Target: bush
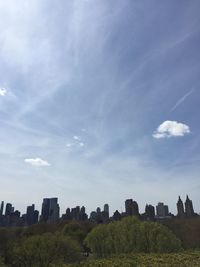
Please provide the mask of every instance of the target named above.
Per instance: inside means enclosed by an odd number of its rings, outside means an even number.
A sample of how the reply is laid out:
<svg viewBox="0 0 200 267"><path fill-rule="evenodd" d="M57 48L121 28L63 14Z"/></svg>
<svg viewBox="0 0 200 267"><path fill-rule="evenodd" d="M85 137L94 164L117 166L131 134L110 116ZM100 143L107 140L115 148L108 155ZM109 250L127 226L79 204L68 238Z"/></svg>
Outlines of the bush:
<svg viewBox="0 0 200 267"><path fill-rule="evenodd" d="M101 257L106 257L115 254L123 253L140 252L150 253L151 252L159 253L163 252L173 252L181 250L181 242L176 237L169 229L162 225L157 223L149 222L140 222L137 218L133 217L128 217L119 222L114 222L107 225L102 225L98 226L91 231L87 236L85 240L85 244L89 247L96 256Z"/></svg>
<svg viewBox="0 0 200 267"><path fill-rule="evenodd" d="M57 267L60 264L65 263L76 262L80 260L80 251L77 243L69 238L59 234L46 233L40 236L38 235L29 237L24 239L20 244L16 244L13 250L12 267L46 267L51 266L55 263Z"/></svg>

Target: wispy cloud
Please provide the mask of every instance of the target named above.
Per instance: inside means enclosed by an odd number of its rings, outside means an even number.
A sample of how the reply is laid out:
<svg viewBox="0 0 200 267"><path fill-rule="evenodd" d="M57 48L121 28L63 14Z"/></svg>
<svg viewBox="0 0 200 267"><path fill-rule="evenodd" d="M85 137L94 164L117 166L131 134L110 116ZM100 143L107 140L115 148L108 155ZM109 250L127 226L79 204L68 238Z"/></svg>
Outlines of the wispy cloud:
<svg viewBox="0 0 200 267"><path fill-rule="evenodd" d="M84 145L83 141L82 143L81 141L79 144L80 147L83 147Z"/></svg>
<svg viewBox="0 0 200 267"><path fill-rule="evenodd" d="M163 123L159 125L156 131L154 132L153 137L157 139L164 138L174 137L183 136L186 134L190 133L190 129L188 125L179 122L173 121L164 121Z"/></svg>
<svg viewBox="0 0 200 267"><path fill-rule="evenodd" d="M4 88L0 88L0 96L5 96L7 94L7 90Z"/></svg>
<svg viewBox="0 0 200 267"><path fill-rule="evenodd" d="M173 111L185 101L187 97L188 98L194 91L194 89L191 90L179 99L176 103L172 108L170 111L171 113Z"/></svg>
<svg viewBox="0 0 200 267"><path fill-rule="evenodd" d="M77 141L81 141L81 138L75 135L74 137L73 135L73 139Z"/></svg>
<svg viewBox="0 0 200 267"><path fill-rule="evenodd" d="M72 143L68 143L67 142L66 147L70 148L74 145Z"/></svg>
<svg viewBox="0 0 200 267"><path fill-rule="evenodd" d="M33 166L50 166L50 163L49 162L44 160L40 158L26 158L28 159L24 159L24 162L29 164Z"/></svg>

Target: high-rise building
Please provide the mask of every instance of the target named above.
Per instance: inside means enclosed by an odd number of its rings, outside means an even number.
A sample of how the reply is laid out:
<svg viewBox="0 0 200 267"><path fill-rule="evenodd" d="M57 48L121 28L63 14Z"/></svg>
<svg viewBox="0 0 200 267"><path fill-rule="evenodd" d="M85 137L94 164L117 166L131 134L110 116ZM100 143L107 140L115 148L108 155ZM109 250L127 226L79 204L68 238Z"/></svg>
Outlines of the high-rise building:
<svg viewBox="0 0 200 267"><path fill-rule="evenodd" d="M47 198L43 199L43 200L41 216L41 221L48 222L54 222L58 220L59 218L59 213L60 209L58 203L58 199L56 198Z"/></svg>
<svg viewBox="0 0 200 267"><path fill-rule="evenodd" d="M165 217L169 215L169 210L167 205L163 205L165 204L161 202L160 201L156 207L156 212L158 217Z"/></svg>
<svg viewBox="0 0 200 267"><path fill-rule="evenodd" d="M34 212L34 224L38 223L39 217L39 212L40 211L36 210Z"/></svg>
<svg viewBox="0 0 200 267"><path fill-rule="evenodd" d="M127 216L130 216L135 215L135 216L139 215L139 208L137 202L132 200L133 199L127 199L125 202L125 211Z"/></svg>
<svg viewBox="0 0 200 267"><path fill-rule="evenodd" d="M134 200L132 204L133 208L133 214L134 216L138 216L139 214L139 210L138 203L135 201Z"/></svg>
<svg viewBox="0 0 200 267"><path fill-rule="evenodd" d="M109 205L107 204L104 205L104 210L102 212L102 217L104 222L106 222L109 218Z"/></svg>
<svg viewBox="0 0 200 267"><path fill-rule="evenodd" d="M36 218L34 217L36 216L35 213L35 206L33 203L32 205L27 207L26 218L26 223L27 225L31 225L35 223Z"/></svg>
<svg viewBox="0 0 200 267"><path fill-rule="evenodd" d="M104 206L104 213L105 211L108 215L109 217L109 206L110 205L106 204Z"/></svg>
<svg viewBox="0 0 200 267"><path fill-rule="evenodd" d="M117 209L114 213L112 219L113 217L113 220L117 221L121 219L122 216L121 215Z"/></svg>
<svg viewBox="0 0 200 267"><path fill-rule="evenodd" d="M4 205L4 201L2 201L1 204L0 212L0 216L4 215L3 214Z"/></svg>
<svg viewBox="0 0 200 267"><path fill-rule="evenodd" d="M98 206L96 210L97 214L100 214L101 212L101 208L99 207Z"/></svg>
<svg viewBox="0 0 200 267"><path fill-rule="evenodd" d="M192 200L189 199L188 195L187 195L185 203L185 211L186 217L190 217L194 216L194 212Z"/></svg>
<svg viewBox="0 0 200 267"><path fill-rule="evenodd" d="M145 214L147 219L150 220L154 220L155 216L155 210L154 206L150 205L147 204L145 208Z"/></svg>
<svg viewBox="0 0 200 267"><path fill-rule="evenodd" d="M179 196L177 204L177 216L181 218L183 218L185 215L183 203L180 197L181 196Z"/></svg>
<svg viewBox="0 0 200 267"><path fill-rule="evenodd" d="M11 203L7 203L6 205L5 212L5 216L9 216L13 211L13 208Z"/></svg>
<svg viewBox="0 0 200 267"><path fill-rule="evenodd" d="M79 220L83 221L87 220L88 216L87 216L85 207L83 205L80 210Z"/></svg>
<svg viewBox="0 0 200 267"><path fill-rule="evenodd" d="M133 215L133 209L132 204L133 200L131 199L127 199L125 202L125 211L127 216L129 216Z"/></svg>

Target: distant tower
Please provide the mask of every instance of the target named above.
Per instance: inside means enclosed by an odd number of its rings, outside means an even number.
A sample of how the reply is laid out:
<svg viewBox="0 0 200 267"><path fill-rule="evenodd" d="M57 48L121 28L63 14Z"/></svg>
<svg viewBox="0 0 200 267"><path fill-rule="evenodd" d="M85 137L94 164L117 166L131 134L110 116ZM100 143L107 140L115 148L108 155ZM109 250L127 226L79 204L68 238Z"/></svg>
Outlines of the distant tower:
<svg viewBox="0 0 200 267"><path fill-rule="evenodd" d="M2 201L1 204L0 212L0 216L4 215L3 214L4 205L4 201Z"/></svg>
<svg viewBox="0 0 200 267"><path fill-rule="evenodd" d="M133 215L132 204L133 200L131 199L127 199L125 202L125 211L127 216L129 216Z"/></svg>
<svg viewBox="0 0 200 267"><path fill-rule="evenodd" d="M100 206L99 208L98 206L96 210L97 214L100 214L101 212Z"/></svg>
<svg viewBox="0 0 200 267"><path fill-rule="evenodd" d="M13 209L12 204L8 203L7 202L5 212L5 216L8 216L12 213Z"/></svg>
<svg viewBox="0 0 200 267"><path fill-rule="evenodd" d="M187 217L191 217L194 216L194 213L192 200L189 199L188 195L187 195L185 203L185 213Z"/></svg>
<svg viewBox="0 0 200 267"><path fill-rule="evenodd" d="M104 206L104 212L107 216L109 219L109 206L110 205L106 204Z"/></svg>
<svg viewBox="0 0 200 267"><path fill-rule="evenodd" d="M147 205L146 203L145 212L148 220L154 220L155 218L155 210L154 206L150 205Z"/></svg>
<svg viewBox="0 0 200 267"><path fill-rule="evenodd" d="M165 217L169 215L169 210L167 205L163 205L165 204L161 202L160 201L156 207L156 212L158 217Z"/></svg>
<svg viewBox="0 0 200 267"><path fill-rule="evenodd" d="M139 208L137 202L132 200L133 199L127 199L125 202L125 211L127 216L132 216L132 215L136 216L139 215Z"/></svg>
<svg viewBox="0 0 200 267"><path fill-rule="evenodd" d="M34 216L35 206L33 203L32 205L27 207L26 217L26 221L27 225L31 225L34 224Z"/></svg>
<svg viewBox="0 0 200 267"><path fill-rule="evenodd" d="M41 217L41 221L48 222L54 222L58 220L59 219L59 215L60 207L59 209L58 199L56 198L45 198L44 200L43 198L42 208Z"/></svg>
<svg viewBox="0 0 200 267"><path fill-rule="evenodd" d="M134 200L132 204L133 208L133 214L134 216L138 216L139 214L139 210L138 203L135 201Z"/></svg>
<svg viewBox="0 0 200 267"><path fill-rule="evenodd" d="M181 196L179 196L177 204L177 215L178 217L183 218L185 216L183 203L180 197Z"/></svg>

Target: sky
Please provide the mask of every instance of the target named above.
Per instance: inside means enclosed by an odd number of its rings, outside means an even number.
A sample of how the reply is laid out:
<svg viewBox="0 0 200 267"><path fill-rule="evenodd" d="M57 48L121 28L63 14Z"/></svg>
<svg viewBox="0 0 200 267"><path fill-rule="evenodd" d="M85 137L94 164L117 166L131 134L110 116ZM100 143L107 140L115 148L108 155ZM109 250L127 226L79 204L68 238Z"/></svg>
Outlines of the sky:
<svg viewBox="0 0 200 267"><path fill-rule="evenodd" d="M124 199L132 198L138 202L140 213L144 211L146 203L156 205L159 201L169 205L170 211L176 213L176 204L179 194L184 202L187 194L193 201L195 211L200 213L200 126L199 122L200 110L200 52L200 0L172 0L165 1L153 0L63 0L59 1L41 0L18 0L16 4L11 0L0 0L0 200L11 203L23 213L33 202L40 211L43 197L58 197L62 213L68 207L85 206L87 214L108 202L112 214L114 210L124 211Z"/></svg>

